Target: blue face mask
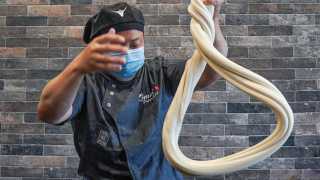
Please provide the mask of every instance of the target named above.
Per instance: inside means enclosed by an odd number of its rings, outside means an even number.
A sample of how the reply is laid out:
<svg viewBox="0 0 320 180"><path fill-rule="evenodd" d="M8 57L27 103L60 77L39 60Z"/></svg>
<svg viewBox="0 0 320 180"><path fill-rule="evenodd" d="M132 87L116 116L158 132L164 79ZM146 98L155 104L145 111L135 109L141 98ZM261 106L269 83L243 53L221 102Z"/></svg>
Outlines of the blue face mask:
<svg viewBox="0 0 320 180"><path fill-rule="evenodd" d="M126 62L126 63L122 65L122 67L121 71L117 72L112 72L111 74L121 79L129 78L130 77L134 76L139 69L143 66L145 57L144 54L144 48L142 45L142 47L134 49L129 49L125 55L124 57ZM116 56L118 55L119 57L119 53L111 53L111 55Z"/></svg>

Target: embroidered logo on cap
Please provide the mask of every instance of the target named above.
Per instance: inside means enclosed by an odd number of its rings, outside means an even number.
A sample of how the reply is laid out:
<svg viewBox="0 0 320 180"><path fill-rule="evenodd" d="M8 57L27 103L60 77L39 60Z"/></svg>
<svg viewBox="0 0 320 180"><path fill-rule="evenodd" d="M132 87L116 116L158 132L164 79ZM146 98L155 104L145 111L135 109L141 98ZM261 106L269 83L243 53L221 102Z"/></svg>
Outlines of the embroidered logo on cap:
<svg viewBox="0 0 320 180"><path fill-rule="evenodd" d="M122 17L124 16L124 13L127 7L125 7L125 8L121 10L122 9L120 9L116 11L111 11L118 14Z"/></svg>

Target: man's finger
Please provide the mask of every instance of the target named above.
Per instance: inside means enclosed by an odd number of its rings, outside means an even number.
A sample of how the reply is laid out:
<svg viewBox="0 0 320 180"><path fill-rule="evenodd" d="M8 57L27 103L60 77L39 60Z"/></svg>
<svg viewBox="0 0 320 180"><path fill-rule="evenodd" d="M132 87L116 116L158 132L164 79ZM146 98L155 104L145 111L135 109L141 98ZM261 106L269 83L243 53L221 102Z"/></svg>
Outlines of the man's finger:
<svg viewBox="0 0 320 180"><path fill-rule="evenodd" d="M95 38L95 41L102 44L111 41L113 42L122 44L125 43L125 38L123 36L116 34L112 34L112 32L110 33L106 33L99 36Z"/></svg>
<svg viewBox="0 0 320 180"><path fill-rule="evenodd" d="M123 53L127 53L128 49L126 46L121 45L113 43L112 44L110 43L106 44L104 44L97 46L97 49L95 49L99 52L110 52L115 51Z"/></svg>

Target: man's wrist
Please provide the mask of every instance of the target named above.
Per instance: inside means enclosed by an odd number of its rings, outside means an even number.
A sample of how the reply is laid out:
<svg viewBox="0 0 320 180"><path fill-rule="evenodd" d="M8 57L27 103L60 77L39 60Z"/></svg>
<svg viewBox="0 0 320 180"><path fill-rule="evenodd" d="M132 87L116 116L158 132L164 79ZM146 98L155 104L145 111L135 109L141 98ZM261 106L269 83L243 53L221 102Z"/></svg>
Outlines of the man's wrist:
<svg viewBox="0 0 320 180"><path fill-rule="evenodd" d="M213 21L218 24L220 23L220 21L221 17L220 19L221 15L219 14L215 15L214 14Z"/></svg>

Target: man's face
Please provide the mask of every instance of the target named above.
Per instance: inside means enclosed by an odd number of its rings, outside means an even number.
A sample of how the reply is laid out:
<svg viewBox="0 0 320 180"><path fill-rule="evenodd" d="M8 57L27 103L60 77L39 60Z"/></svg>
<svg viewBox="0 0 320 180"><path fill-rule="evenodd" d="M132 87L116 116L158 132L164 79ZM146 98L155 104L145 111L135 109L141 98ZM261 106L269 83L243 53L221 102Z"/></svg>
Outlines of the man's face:
<svg viewBox="0 0 320 180"><path fill-rule="evenodd" d="M129 30L118 32L117 33L117 34L122 35L126 40L126 41L123 45L127 46L129 49L133 49L138 48L144 46L144 36L143 32L142 32L138 30L132 29L133 30Z"/></svg>

